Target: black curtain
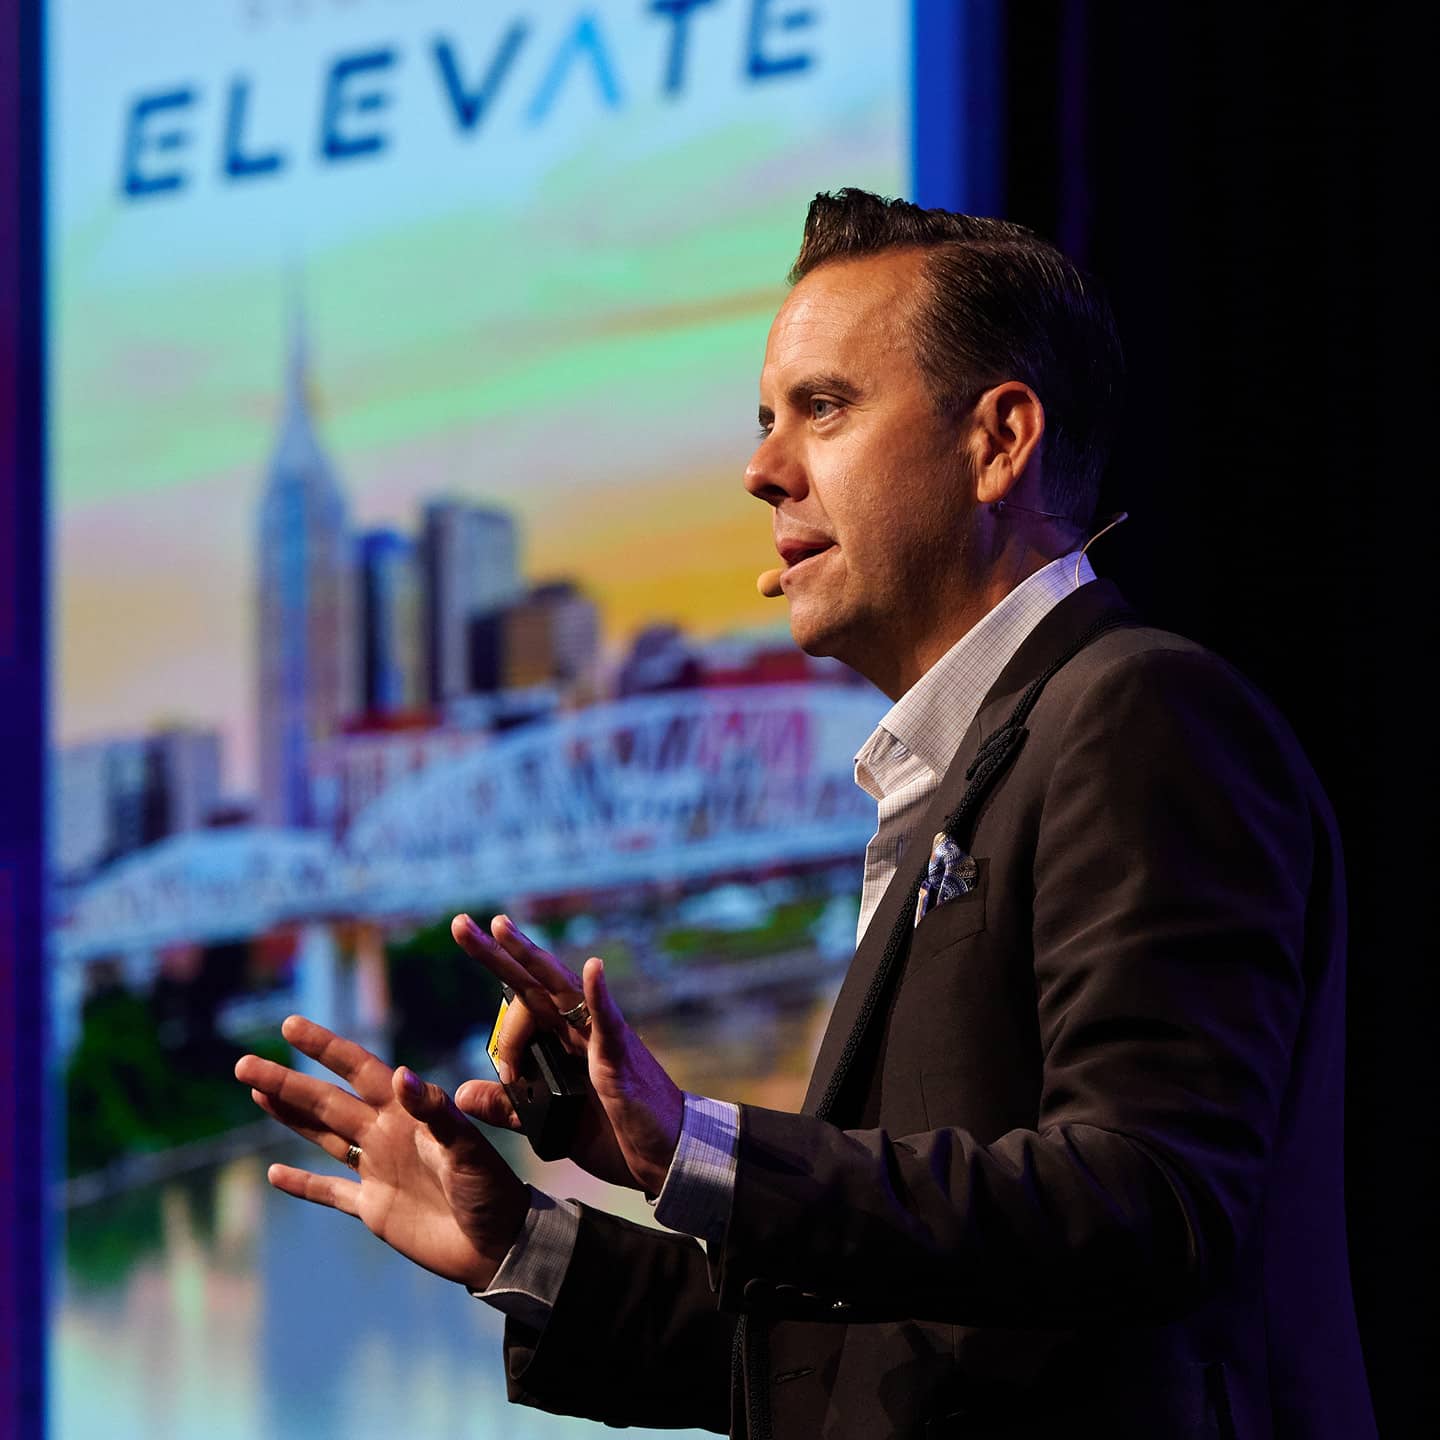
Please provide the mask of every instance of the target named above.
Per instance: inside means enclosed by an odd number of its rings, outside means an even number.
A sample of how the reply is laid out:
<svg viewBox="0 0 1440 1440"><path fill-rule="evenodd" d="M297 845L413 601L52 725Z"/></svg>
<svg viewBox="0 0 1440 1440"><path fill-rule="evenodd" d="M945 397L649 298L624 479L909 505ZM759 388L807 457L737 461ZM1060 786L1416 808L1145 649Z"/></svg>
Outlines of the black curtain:
<svg viewBox="0 0 1440 1440"><path fill-rule="evenodd" d="M1350 887L1347 1170L1352 1276L1381 1434L1408 1435L1418 1414L1435 1415L1428 1323L1436 1208L1426 1176L1435 1159L1428 976L1436 957L1429 892L1434 760L1428 689L1433 651L1435 415L1431 376L1435 242L1427 215L1433 185L1426 48L1404 13L1357 6L1180 5L1069 2L1006 6L1006 214L1054 239L1102 279L1116 308L1130 369L1125 432L1102 498L1102 513L1127 508L1130 522L1098 543L1094 559L1148 615L1229 657L1276 699L1304 742L1341 817Z"/></svg>

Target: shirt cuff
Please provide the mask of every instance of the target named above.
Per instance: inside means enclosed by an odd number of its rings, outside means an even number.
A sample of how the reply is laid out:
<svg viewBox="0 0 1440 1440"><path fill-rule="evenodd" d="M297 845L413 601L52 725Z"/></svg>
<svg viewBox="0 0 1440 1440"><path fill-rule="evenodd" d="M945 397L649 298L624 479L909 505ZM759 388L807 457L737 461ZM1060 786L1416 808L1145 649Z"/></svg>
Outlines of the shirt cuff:
<svg viewBox="0 0 1440 1440"><path fill-rule="evenodd" d="M472 1295L535 1330L543 1329L555 1304L575 1246L581 1211L573 1201L557 1199L527 1184L531 1203L523 1228L485 1291L469 1290Z"/></svg>
<svg viewBox="0 0 1440 1440"><path fill-rule="evenodd" d="M654 1209L657 1221L669 1229L697 1237L709 1246L724 1243L736 1180L739 1119L739 1106L686 1093L684 1097L684 1114L677 1148Z"/></svg>

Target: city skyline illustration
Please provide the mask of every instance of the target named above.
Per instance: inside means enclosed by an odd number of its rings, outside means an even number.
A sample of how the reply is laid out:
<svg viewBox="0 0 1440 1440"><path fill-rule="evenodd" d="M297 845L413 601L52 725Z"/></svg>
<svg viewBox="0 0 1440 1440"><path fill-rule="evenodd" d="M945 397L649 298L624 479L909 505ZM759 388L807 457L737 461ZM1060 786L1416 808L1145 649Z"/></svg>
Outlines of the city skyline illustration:
<svg viewBox="0 0 1440 1440"><path fill-rule="evenodd" d="M706 684L851 677L837 665L810 661L793 646L784 623L694 633L666 612L637 615L623 634L584 581L572 574L534 575L519 514L504 503L447 492L416 495L413 515L370 527L360 521L319 419L310 324L299 292L292 284L288 329L268 452L252 497L251 651L228 655L231 667L247 675L243 713L208 717L200 707L155 712L140 723L59 746L53 851L60 877L79 877L172 834L216 824L251 823L337 831L394 780L460 753L500 730L622 695ZM254 754L250 784L235 784L237 748Z"/></svg>

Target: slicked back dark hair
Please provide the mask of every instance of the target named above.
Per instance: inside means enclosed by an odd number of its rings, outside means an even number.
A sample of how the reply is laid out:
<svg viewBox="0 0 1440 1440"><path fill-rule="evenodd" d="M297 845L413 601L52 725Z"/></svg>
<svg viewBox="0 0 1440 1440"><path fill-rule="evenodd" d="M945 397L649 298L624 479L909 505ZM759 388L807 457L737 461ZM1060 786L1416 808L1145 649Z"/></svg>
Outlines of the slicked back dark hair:
<svg viewBox="0 0 1440 1440"><path fill-rule="evenodd" d="M1101 477L1115 435L1124 373L1122 354L1111 309L1096 283L1053 246L1020 224L919 206L854 188L816 195L807 215L802 248L789 276L792 285L825 263L908 249L923 252L923 288L909 322L917 358L940 413L957 422L967 416L985 389L1007 379L1022 380L1037 393L1046 412L1043 467L1045 506L1086 527L1094 515Z"/></svg>

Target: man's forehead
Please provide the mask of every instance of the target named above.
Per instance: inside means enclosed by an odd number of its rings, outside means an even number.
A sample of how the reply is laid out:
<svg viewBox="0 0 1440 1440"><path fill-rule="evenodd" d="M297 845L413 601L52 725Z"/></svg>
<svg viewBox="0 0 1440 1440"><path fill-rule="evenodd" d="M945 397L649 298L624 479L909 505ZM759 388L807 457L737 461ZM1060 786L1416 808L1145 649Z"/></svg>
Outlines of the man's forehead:
<svg viewBox="0 0 1440 1440"><path fill-rule="evenodd" d="M834 261L821 265L797 283L781 307L771 327L765 355L765 371L773 373L823 362L830 366L843 361L867 368L892 362L895 351L907 346L905 330L921 268L919 252L896 252L854 260Z"/></svg>

